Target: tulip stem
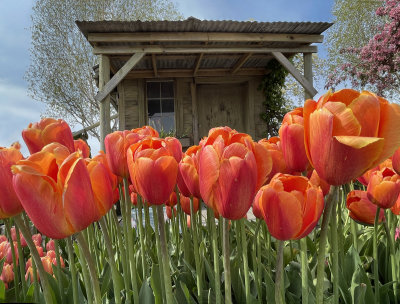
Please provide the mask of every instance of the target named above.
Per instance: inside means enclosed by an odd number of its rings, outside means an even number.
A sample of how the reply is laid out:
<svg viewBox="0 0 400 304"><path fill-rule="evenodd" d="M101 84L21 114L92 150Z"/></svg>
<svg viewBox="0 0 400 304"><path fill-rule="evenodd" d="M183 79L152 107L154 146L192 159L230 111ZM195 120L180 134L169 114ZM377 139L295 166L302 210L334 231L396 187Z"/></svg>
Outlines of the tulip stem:
<svg viewBox="0 0 400 304"><path fill-rule="evenodd" d="M335 204L332 207L331 226L332 248L333 258L332 256L332 261L333 289L333 304L338 304L339 302L339 277L338 279L339 271L339 259L338 246L337 223L337 214L336 210L337 204Z"/></svg>
<svg viewBox="0 0 400 304"><path fill-rule="evenodd" d="M78 285L77 278L76 267L74 259L74 255L72 243L72 237L67 237L66 240L67 244L68 262L69 268L71 275L72 280L73 300L73 304L78 304Z"/></svg>
<svg viewBox="0 0 400 304"><path fill-rule="evenodd" d="M4 219L7 234L9 241L10 246L12 255L13 266L14 278L14 283L15 287L14 288L17 301L19 301L19 294L20 296L19 289L19 278L17 266L17 262L14 244L13 243L11 231L11 225L10 223L11 219ZM20 281L24 281L24 277L22 276ZM19 255L21 254L20 252Z"/></svg>
<svg viewBox="0 0 400 304"><path fill-rule="evenodd" d="M258 300L259 303L262 303L262 278L261 255L262 257L261 248L261 228L260 230L263 221L259 219L255 220L258 222L257 225L255 232L256 246L256 258L257 272L256 276L257 280L256 279L257 284Z"/></svg>
<svg viewBox="0 0 400 304"><path fill-rule="evenodd" d="M141 251L141 255L143 274L143 280L147 279L148 273L146 258L146 254L147 250L145 249L144 238L144 234L143 219L143 215L142 210L143 212L143 206L142 199L140 195L137 195L137 204L138 218L139 234Z"/></svg>
<svg viewBox="0 0 400 304"><path fill-rule="evenodd" d="M128 268L128 264L126 254L126 252L124 248L125 247L122 238L121 231L116 212L115 208L111 208L111 216L113 220L116 232L118 243L119 253L120 251L121 256L123 272L123 275L125 290L127 301L129 304L130 302L130 297L128 297L128 292L130 288L129 282L129 278L127 274Z"/></svg>
<svg viewBox="0 0 400 304"><path fill-rule="evenodd" d="M247 240L245 226L245 219L240 219L238 222L240 226L241 234L242 255L243 262L245 286L246 302L249 303L251 302L250 286L250 282L248 264L248 259Z"/></svg>
<svg viewBox="0 0 400 304"><path fill-rule="evenodd" d="M18 215L14 217L15 223L19 228L26 241L30 251L39 273L41 283L43 290L45 301L47 303L53 303L53 298L51 294L51 288L47 279L47 274L45 271L37 250L35 244L33 243L32 236L29 230L26 226L22 218Z"/></svg>
<svg viewBox="0 0 400 304"><path fill-rule="evenodd" d="M387 236L387 238L390 250L391 267L392 275L392 281L394 281L393 285L394 295L395 304L397 304L398 294L397 286L398 282L397 271L397 264L395 260L395 248L393 242L392 236L390 232L389 227L386 221L383 222L383 223ZM385 216L386 218L386 213Z"/></svg>
<svg viewBox="0 0 400 304"><path fill-rule="evenodd" d="M136 262L133 236L132 223L132 207L131 209L132 204L129 193L129 184L127 178L124 178L123 183L124 183L125 197L124 204L125 202L126 213L125 211L126 216L128 248L128 252L130 268L130 272L131 276L133 291L134 303L139 303L139 290L137 280L137 273ZM141 256L144 257L144 252Z"/></svg>
<svg viewBox="0 0 400 304"><path fill-rule="evenodd" d="M307 245L307 237L303 237L300 241L300 245L301 251L300 250L301 260L301 269L302 289L302 304L307 304L309 303L308 294L309 293L308 289L308 267L307 250L308 252Z"/></svg>
<svg viewBox="0 0 400 304"><path fill-rule="evenodd" d="M211 208L207 208L208 213L207 217L210 217L211 233L212 246L213 250L214 270L215 286L216 304L221 304L222 301L221 296L220 276L219 261L218 240L216 229L216 225L214 216L213 211Z"/></svg>
<svg viewBox="0 0 400 304"><path fill-rule="evenodd" d="M171 281L170 270L169 255L168 253L166 240L165 223L164 214L162 205L157 205L157 214L159 226L160 236L160 242L161 252L163 260L163 270L164 280L166 299L166 303L169 304L175 303L173 298Z"/></svg>
<svg viewBox="0 0 400 304"><path fill-rule="evenodd" d="M100 226L104 236L104 239L108 255L108 261L111 269L113 281L113 285L115 302L117 304L121 303L121 297L120 295L122 287L120 283L120 280L118 270L114 259L114 255L115 255L111 240L107 229L107 226L104 215L99 221Z"/></svg>
<svg viewBox="0 0 400 304"><path fill-rule="evenodd" d="M379 287L378 256L378 230L379 220L380 208L378 205L375 217L374 225L373 244L373 248L374 268L374 276L375 296L375 303L378 304L380 303Z"/></svg>
<svg viewBox="0 0 400 304"><path fill-rule="evenodd" d="M17 245L18 255L19 263L20 277L21 275L22 290L24 295L26 294L27 290L26 281L25 283L24 276L25 271L24 268L25 263L24 261L24 257L21 244L21 240L19 230L17 226L15 228L16 233Z"/></svg>
<svg viewBox="0 0 400 304"><path fill-rule="evenodd" d="M59 291L62 302L64 302L64 293L62 281L61 272L61 265L59 249L59 244L57 239L54 240L56 259L57 264L56 267L56 276L57 278Z"/></svg>
<svg viewBox="0 0 400 304"><path fill-rule="evenodd" d="M87 242L83 236L82 232L80 232L76 234L76 238L79 245L82 250L82 253L86 261L89 272L91 279L94 296L94 300L96 304L100 304L101 302L101 296L99 284L96 267L91 254L90 253ZM83 264L82 267L84 267Z"/></svg>
<svg viewBox="0 0 400 304"><path fill-rule="evenodd" d="M317 272L316 295L316 303L323 303L324 282L325 266L325 256L327 239L330 219L333 208L337 201L336 196L337 190L339 188L335 186L331 186L329 193L326 199L326 203L321 226L319 244L317 263Z"/></svg>
<svg viewBox="0 0 400 304"><path fill-rule="evenodd" d="M284 304L285 302L284 288L283 279L283 259L284 241L277 240L278 249L277 254L276 269L275 290L275 302L278 304Z"/></svg>
<svg viewBox="0 0 400 304"><path fill-rule="evenodd" d="M191 224L191 228L193 239L194 252L195 262L196 272L197 288L197 292L199 303L202 303L202 287L201 272L200 263L199 250L197 234L197 215L194 211L193 204L193 197L191 197L190 200L190 204Z"/></svg>
<svg viewBox="0 0 400 304"><path fill-rule="evenodd" d="M152 207L152 212L153 218L154 228L156 243L158 264L159 268L162 296L162 300L163 304L166 300L165 299L166 296L165 293L165 289L163 269L163 258L162 260L160 241L159 226L156 207L154 204Z"/></svg>
<svg viewBox="0 0 400 304"><path fill-rule="evenodd" d="M229 237L229 220L224 218L223 219L223 252L224 260L223 258L224 264L225 289L225 302L226 304L230 304L232 303L231 294L231 281L230 262L230 258Z"/></svg>

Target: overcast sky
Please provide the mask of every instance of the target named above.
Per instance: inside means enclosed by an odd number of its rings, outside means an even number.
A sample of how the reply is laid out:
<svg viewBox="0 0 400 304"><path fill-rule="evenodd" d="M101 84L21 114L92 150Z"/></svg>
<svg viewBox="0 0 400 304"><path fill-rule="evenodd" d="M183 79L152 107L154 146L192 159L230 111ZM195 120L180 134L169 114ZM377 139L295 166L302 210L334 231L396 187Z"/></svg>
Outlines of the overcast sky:
<svg viewBox="0 0 400 304"><path fill-rule="evenodd" d="M0 0L0 126L0 146L8 146L13 142L19 140L23 146L21 135L22 129L26 128L30 122L38 121L44 110L43 104L30 98L27 91L27 84L23 77L30 62L29 52L30 44L30 17L33 0ZM178 7L185 18L192 16L201 19L215 20L262 21L303 21L324 22L331 21L331 11L333 0L208 0L177 0ZM27 149L23 147L23 154L27 156ZM95 146L93 150L97 150Z"/></svg>

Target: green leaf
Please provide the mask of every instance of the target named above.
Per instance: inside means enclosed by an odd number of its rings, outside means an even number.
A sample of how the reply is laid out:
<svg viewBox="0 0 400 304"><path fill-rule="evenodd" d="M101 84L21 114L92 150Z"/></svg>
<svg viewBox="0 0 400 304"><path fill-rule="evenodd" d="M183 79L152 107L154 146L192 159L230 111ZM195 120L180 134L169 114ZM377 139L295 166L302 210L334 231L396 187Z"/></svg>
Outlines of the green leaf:
<svg viewBox="0 0 400 304"><path fill-rule="evenodd" d="M35 284L31 284L25 296L25 301L28 302L34 302L34 298ZM1 291L0 292L0 301L2 301L1 295ZM1 289L1 288L0 286L0 291Z"/></svg>
<svg viewBox="0 0 400 304"><path fill-rule="evenodd" d="M112 277L111 268L107 262L102 272L101 280L100 284L101 294L102 298L112 287Z"/></svg>
<svg viewBox="0 0 400 304"><path fill-rule="evenodd" d="M162 297L162 287L160 277L160 271L159 266L158 264L154 264L152 265L151 276L151 282L150 280L151 287L153 291L155 299L155 303L157 304L161 304L163 300Z"/></svg>
<svg viewBox="0 0 400 304"><path fill-rule="evenodd" d="M147 280L145 282L144 280L139 293L139 302L142 304L153 304L155 303L155 299L153 295L153 292Z"/></svg>
<svg viewBox="0 0 400 304"><path fill-rule="evenodd" d="M0 280L0 300L1 302L5 302L6 300L6 293L5 286L4 282Z"/></svg>

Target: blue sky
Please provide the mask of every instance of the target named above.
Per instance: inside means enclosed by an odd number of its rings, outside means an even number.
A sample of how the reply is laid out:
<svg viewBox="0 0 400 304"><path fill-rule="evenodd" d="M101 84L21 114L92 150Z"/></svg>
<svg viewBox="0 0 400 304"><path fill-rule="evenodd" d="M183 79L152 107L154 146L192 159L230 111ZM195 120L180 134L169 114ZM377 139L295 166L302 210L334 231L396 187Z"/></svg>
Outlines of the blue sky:
<svg viewBox="0 0 400 304"><path fill-rule="evenodd" d="M30 98L27 91L27 84L23 77L30 62L29 52L30 44L30 17L33 0L0 0L0 114L0 146L8 146L17 139L23 145L21 134L22 129L26 128L30 122L38 121L44 110L43 104ZM331 10L334 0L212 0L177 0L176 2L180 11L186 18L192 16L199 19L218 20L232 20L245 21L249 20L260 21L331 21ZM23 148L23 154L27 156L27 149ZM98 151L98 147L92 147L94 151Z"/></svg>

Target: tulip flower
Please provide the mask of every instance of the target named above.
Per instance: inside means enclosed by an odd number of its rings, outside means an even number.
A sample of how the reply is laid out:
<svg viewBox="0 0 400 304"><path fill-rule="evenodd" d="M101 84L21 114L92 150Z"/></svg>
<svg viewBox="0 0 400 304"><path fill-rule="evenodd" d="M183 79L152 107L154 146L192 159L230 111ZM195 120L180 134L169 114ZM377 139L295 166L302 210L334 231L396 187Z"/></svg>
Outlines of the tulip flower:
<svg viewBox="0 0 400 304"><path fill-rule="evenodd" d="M130 146L127 152L127 162L131 179L137 191L149 204L160 205L166 202L173 191L176 184L178 169L178 162L175 157L175 150L162 139L156 138L148 138Z"/></svg>
<svg viewBox="0 0 400 304"><path fill-rule="evenodd" d="M395 152L393 156L392 157L392 165L395 172L400 175L400 146Z"/></svg>
<svg viewBox="0 0 400 304"><path fill-rule="evenodd" d="M272 167L270 172L267 177L266 182L267 183L272 179L275 174L280 173L289 173L283 154L281 146L280 138L278 137L272 137L267 140L268 139L261 139L258 143L264 146L268 151L271 157L272 161Z"/></svg>
<svg viewBox="0 0 400 304"><path fill-rule="evenodd" d="M310 182L317 187L320 187L323 192L323 196L325 196L329 193L330 187L330 186L327 182L320 178L316 170L312 170L311 176L309 178Z"/></svg>
<svg viewBox="0 0 400 304"><path fill-rule="evenodd" d="M183 212L184 211L187 215L191 215L190 208L190 198L182 195L180 197L180 204ZM200 207L199 200L198 198L194 197L193 198L193 211L194 213L198 212Z"/></svg>
<svg viewBox="0 0 400 304"><path fill-rule="evenodd" d="M371 175L369 183L367 189L367 194L370 201L379 207L385 209L391 208L395 204L398 197L400 193L400 176L395 173L391 168L383 168L382 170L373 172Z"/></svg>
<svg viewBox="0 0 400 304"><path fill-rule="evenodd" d="M84 229L95 220L96 212L95 198L93 194L90 176L84 161L81 157L79 152L70 153L66 147L58 143L54 143L44 147L42 151L31 155L28 159L19 161L12 169L15 175L13 179L14 188L26 212L39 231L49 237L56 239L64 238Z"/></svg>
<svg viewBox="0 0 400 304"><path fill-rule="evenodd" d="M400 195L399 195L394 205L390 208L391 212L395 215L400 215Z"/></svg>
<svg viewBox="0 0 400 304"><path fill-rule="evenodd" d="M0 280L4 282L5 283L9 283L13 281L14 280L14 276L13 267L11 264L6 263L3 265L2 272L0 278Z"/></svg>
<svg viewBox="0 0 400 304"><path fill-rule="evenodd" d="M133 144L136 143L146 137L146 135L144 135L130 131L116 131L106 136L104 141L108 163L111 170L114 174L120 177L127 178L129 175L127 164L127 157L126 155L128 147Z"/></svg>
<svg viewBox="0 0 400 304"><path fill-rule="evenodd" d="M90 148L87 143L87 142L81 139L77 139L79 140L74 140L74 146L75 150L73 151L81 151L82 153L83 158L89 158L90 156Z"/></svg>
<svg viewBox="0 0 400 304"><path fill-rule="evenodd" d="M189 147L179 164L179 170L177 182L179 190L183 195L188 197L193 196L199 198L201 197L199 185L198 164L199 152L202 146L198 145L199 146L193 146Z"/></svg>
<svg viewBox="0 0 400 304"><path fill-rule="evenodd" d="M66 146L71 153L75 151L73 136L71 130L69 126L64 120L60 119L56 120L51 118L44 118L38 122L29 124L28 128L22 131L22 136L31 154L38 152L45 146L51 143L56 142Z"/></svg>
<svg viewBox="0 0 400 304"><path fill-rule="evenodd" d="M137 134L142 135L153 137L159 137L159 133L153 128L150 126L144 126L140 128L133 129L132 132Z"/></svg>
<svg viewBox="0 0 400 304"><path fill-rule="evenodd" d="M348 193L346 202L346 206L349 211L349 215L352 219L361 224L373 226L377 210L377 206L371 202L368 198L366 191L354 190ZM384 214L384 210L380 210L379 223L383 222L385 219Z"/></svg>
<svg viewBox="0 0 400 304"><path fill-rule="evenodd" d="M262 212L258 203L259 203L260 196L262 195L262 191L258 191L255 197L252 205L252 209L253 215L257 218L262 219L263 217Z"/></svg>
<svg viewBox="0 0 400 304"><path fill-rule="evenodd" d="M368 186L369 181L371 176L373 172L381 170L387 167L388 168L393 168L392 165L392 161L389 157L389 159L387 159L377 166L367 171L361 176L356 179L365 186Z"/></svg>
<svg viewBox="0 0 400 304"><path fill-rule="evenodd" d="M172 192L169 197L169 198L165 203L167 206L172 207L176 205L177 203L177 196L175 192Z"/></svg>
<svg viewBox="0 0 400 304"><path fill-rule="evenodd" d="M169 219L172 219L172 209L175 217L177 213L177 209L173 206L168 206L167 204L166 209L166 214Z"/></svg>
<svg viewBox="0 0 400 304"><path fill-rule="evenodd" d="M304 114L305 145L308 158L320 177L332 185L339 185L344 184L360 176L366 171L374 167L392 155L400 145L400 105L390 104L384 99L366 91L360 92L348 89L344 89L334 93L329 92L320 98L318 102L307 100L304 107Z"/></svg>
<svg viewBox="0 0 400 304"><path fill-rule="evenodd" d="M13 187L12 182L13 176L11 170L11 166L16 164L20 160L23 158L23 157L19 150L20 146L17 142L9 148L0 147L0 199L0 219L8 218L18 214L24 210L17 196Z"/></svg>
<svg viewBox="0 0 400 304"><path fill-rule="evenodd" d="M5 241L8 241L7 237L4 235L0 235L0 244Z"/></svg>
<svg viewBox="0 0 400 304"><path fill-rule="evenodd" d="M3 241L5 242L0 243L0 260L4 258L5 256L5 262L9 264L11 264L13 263L12 254L11 244L7 241ZM13 242L14 249L16 257L17 263L18 265L18 256L19 258L17 244L16 242Z"/></svg>
<svg viewBox="0 0 400 304"><path fill-rule="evenodd" d="M308 235L315 227L322 213L324 206L324 202L322 190L310 183L306 177L300 176L294 176L286 174L277 174L268 185L262 187L259 191L260 193L258 203L269 231L274 238L281 240L287 240L300 239Z"/></svg>
<svg viewBox="0 0 400 304"><path fill-rule="evenodd" d="M53 239L49 241L46 245L46 249L47 251L54 250L55 250L55 244Z"/></svg>
<svg viewBox="0 0 400 304"><path fill-rule="evenodd" d="M206 145L201 149L199 157L199 173L200 193L205 203L219 214L225 218L234 220L243 218L251 206L257 188L257 161L250 146L236 141L227 145L224 141L224 137L220 134L211 145Z"/></svg>
<svg viewBox="0 0 400 304"><path fill-rule="evenodd" d="M16 242L17 240L16 229L13 225L13 227L11 227L11 237L13 242ZM21 245L21 247L26 247L27 245L26 241L21 232L19 232L20 239Z"/></svg>
<svg viewBox="0 0 400 304"><path fill-rule="evenodd" d="M257 167L257 183L256 188L258 189L267 182L268 177L271 171L273 165L272 160L267 148L263 145L259 143L253 141L250 135L244 133L240 133L228 127L218 127L210 130L207 137L200 142L200 146L204 147L208 145L213 145L216 140L223 142L225 146L235 143L240 143L247 146L253 153L256 161Z"/></svg>
<svg viewBox="0 0 400 304"><path fill-rule="evenodd" d="M304 144L304 131L303 112L303 108L296 108L285 115L283 119L282 124L279 130L279 134L281 141L282 151L285 161L287 167L290 172L302 172L306 170L310 165L305 149Z"/></svg>

